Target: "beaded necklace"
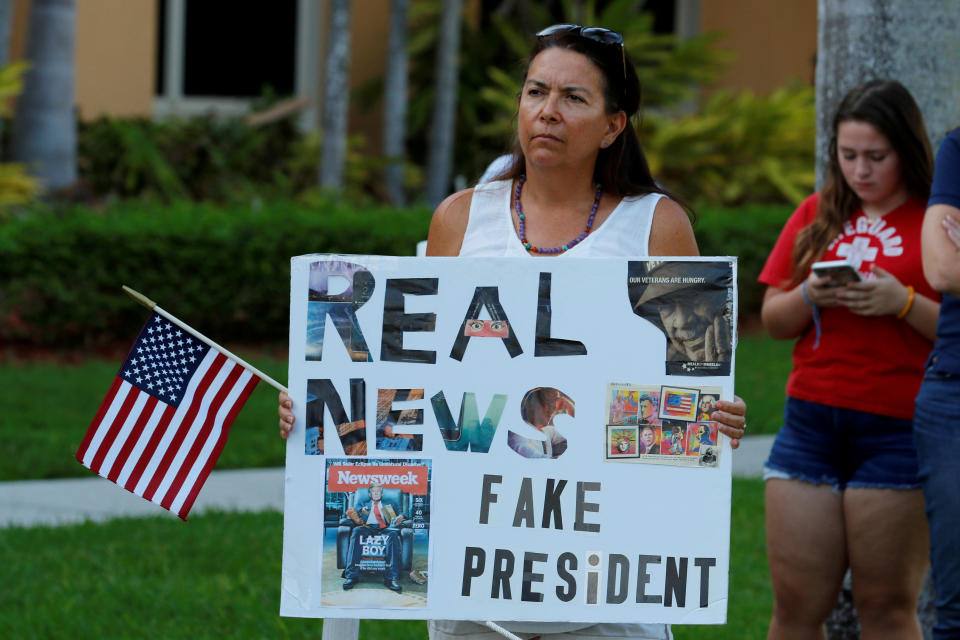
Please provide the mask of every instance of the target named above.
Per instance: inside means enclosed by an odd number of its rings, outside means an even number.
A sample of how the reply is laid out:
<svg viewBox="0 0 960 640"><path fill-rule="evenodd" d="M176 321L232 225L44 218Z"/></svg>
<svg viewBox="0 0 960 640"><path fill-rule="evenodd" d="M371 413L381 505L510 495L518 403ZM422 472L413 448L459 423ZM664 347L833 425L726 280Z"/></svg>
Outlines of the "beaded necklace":
<svg viewBox="0 0 960 640"><path fill-rule="evenodd" d="M522 210L521 201L522 188L526 180L526 175L522 174L518 179L515 194L515 205L519 221L519 232L521 243L528 252L539 254L559 254L567 251L581 242L591 231L603 192L601 184L597 184L596 196L584 231L579 234L575 239L568 243L557 247L549 248L534 247L528 240L525 231L525 216Z"/></svg>

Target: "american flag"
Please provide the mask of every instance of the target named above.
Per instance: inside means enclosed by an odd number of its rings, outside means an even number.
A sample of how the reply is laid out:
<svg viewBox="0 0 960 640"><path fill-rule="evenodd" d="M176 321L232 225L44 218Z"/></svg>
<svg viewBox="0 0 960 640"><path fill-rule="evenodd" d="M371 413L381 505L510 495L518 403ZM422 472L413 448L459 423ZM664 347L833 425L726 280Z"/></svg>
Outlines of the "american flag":
<svg viewBox="0 0 960 640"><path fill-rule="evenodd" d="M184 520L225 445L230 426L259 380L251 372L154 312L143 328L100 407L76 453L77 460L93 471L132 492L169 510Z"/></svg>
<svg viewBox="0 0 960 640"><path fill-rule="evenodd" d="M693 405L693 394L686 393L668 392L666 399L664 412L670 415L677 416L683 416L690 413Z"/></svg>

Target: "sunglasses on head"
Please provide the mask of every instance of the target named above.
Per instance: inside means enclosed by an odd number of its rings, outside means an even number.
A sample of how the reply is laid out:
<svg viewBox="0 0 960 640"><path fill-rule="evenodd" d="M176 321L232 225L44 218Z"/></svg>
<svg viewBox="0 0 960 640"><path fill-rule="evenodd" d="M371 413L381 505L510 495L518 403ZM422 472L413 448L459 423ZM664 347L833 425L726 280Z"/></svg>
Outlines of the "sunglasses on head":
<svg viewBox="0 0 960 640"><path fill-rule="evenodd" d="M601 27L585 27L580 25L568 24L558 24L547 27L536 34L537 39L550 36L557 34L568 34L582 37L601 44L616 45L620 46L623 73L623 77L626 78L625 67L625 59L623 38L621 34L612 30Z"/></svg>

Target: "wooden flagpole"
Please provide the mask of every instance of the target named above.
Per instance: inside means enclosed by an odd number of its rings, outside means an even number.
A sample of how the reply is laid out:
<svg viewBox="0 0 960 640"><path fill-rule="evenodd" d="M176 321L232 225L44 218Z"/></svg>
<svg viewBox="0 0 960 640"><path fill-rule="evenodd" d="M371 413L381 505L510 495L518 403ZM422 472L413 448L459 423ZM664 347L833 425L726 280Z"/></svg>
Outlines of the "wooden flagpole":
<svg viewBox="0 0 960 640"><path fill-rule="evenodd" d="M123 290L132 298L144 306L162 316L190 333L208 345L239 364L278 390L286 392L289 390L272 378L247 362L205 336L160 307L156 303L145 296L129 287L122 285Z"/></svg>

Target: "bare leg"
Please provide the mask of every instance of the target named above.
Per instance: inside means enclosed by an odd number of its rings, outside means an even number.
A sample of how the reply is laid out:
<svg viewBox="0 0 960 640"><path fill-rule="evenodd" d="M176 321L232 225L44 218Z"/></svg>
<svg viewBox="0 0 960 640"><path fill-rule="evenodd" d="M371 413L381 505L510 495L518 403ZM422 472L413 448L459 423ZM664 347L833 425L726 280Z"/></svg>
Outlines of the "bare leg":
<svg viewBox="0 0 960 640"><path fill-rule="evenodd" d="M823 624L833 607L847 566L843 504L843 498L826 485L815 485L794 480L772 479L766 482L766 522L768 557L775 600L768 636L769 640L820 639L825 637Z"/></svg>
<svg viewBox="0 0 960 640"><path fill-rule="evenodd" d="M847 489L843 499L854 603L860 620L863 640L875 638L921 640L922 634L917 617L917 602L928 566L928 529L924 511L924 501L921 490L862 489Z"/></svg>

